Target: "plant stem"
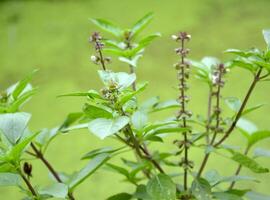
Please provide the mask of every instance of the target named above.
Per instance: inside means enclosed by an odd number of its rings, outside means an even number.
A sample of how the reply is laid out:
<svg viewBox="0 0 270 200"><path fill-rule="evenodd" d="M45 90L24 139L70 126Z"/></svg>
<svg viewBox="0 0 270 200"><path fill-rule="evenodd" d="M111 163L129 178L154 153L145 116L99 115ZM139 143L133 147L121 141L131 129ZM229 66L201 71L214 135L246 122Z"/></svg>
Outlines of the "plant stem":
<svg viewBox="0 0 270 200"><path fill-rule="evenodd" d="M253 81L250 86L245 97L244 96L244 100L232 124L227 131L226 131L224 136L215 144L214 143L214 147L217 147L225 141L234 129L237 123L241 116L242 112L243 112L250 97L257 83L260 79L260 75L262 71L262 68L259 68L259 69L255 76L254 77ZM198 171L197 178L199 178L200 177L205 167L210 155L210 153L206 153L204 158L202 162L200 169L199 167L199 173Z"/></svg>
<svg viewBox="0 0 270 200"><path fill-rule="evenodd" d="M18 172L26 184L28 188L34 197L38 197L36 192L31 183L28 179L23 173L20 168L19 170L18 168Z"/></svg>
<svg viewBox="0 0 270 200"><path fill-rule="evenodd" d="M126 48L124 49L132 49L131 40L130 34L128 35L127 36L127 37L125 41L126 44ZM129 65L130 70L130 74L135 73L135 67L131 65ZM136 88L136 79L132 84L132 88L135 92ZM132 59L132 57L129 57L129 59Z"/></svg>
<svg viewBox="0 0 270 200"><path fill-rule="evenodd" d="M135 73L135 69L134 66L130 65L129 64L130 70L131 75L133 73ZM136 82L135 80L132 84L132 88L135 92L136 88Z"/></svg>
<svg viewBox="0 0 270 200"><path fill-rule="evenodd" d="M211 86L209 87L208 102L207 113L207 117L206 132L206 142L208 145L210 141L209 136L209 130L211 122L212 103L212 97L213 87Z"/></svg>
<svg viewBox="0 0 270 200"><path fill-rule="evenodd" d="M159 171L161 173L165 174L164 170L163 169L156 160L153 159L153 157L149 151L146 145L144 143L144 145L140 147L142 151L143 151L146 156L153 164Z"/></svg>
<svg viewBox="0 0 270 200"><path fill-rule="evenodd" d="M239 175L242 168L242 166L240 163L235 173L235 176L238 176ZM234 180L229 187L230 190L233 189L234 186L236 182ZM249 151L250 147L249 149L249 146L245 149L244 154L245 155L247 155Z"/></svg>
<svg viewBox="0 0 270 200"><path fill-rule="evenodd" d="M105 63L101 49L98 49L99 57L100 55L100 60L102 67L103 70L106 71L106 68Z"/></svg>
<svg viewBox="0 0 270 200"><path fill-rule="evenodd" d="M52 174L59 183L63 183L63 182L60 177L57 173L56 171L49 162L44 156L42 152L39 150L37 148L34 144L35 143L32 143L30 144L32 148L35 153L35 156L43 162L44 164ZM68 195L71 200L75 200L75 199L72 193L68 193Z"/></svg>
<svg viewBox="0 0 270 200"><path fill-rule="evenodd" d="M185 79L186 75L185 70L186 65L184 59L185 55L183 54L181 54L181 64L180 70L178 73L180 81L180 88L179 86L180 92L180 98L179 96L181 106L180 115L185 115L183 116L182 117L182 125L180 125L181 127L186 128L187 128L187 124L186 117L187 114L185 101L186 101L185 91L186 87ZM184 142L183 140L184 146L184 162L183 160L184 168L184 178L183 182L184 190L187 191L188 187L188 168L189 164L188 155L188 151L189 147L188 142L187 132L183 132ZM186 39L181 39L181 51L184 51L185 46L184 45L184 40Z"/></svg>
<svg viewBox="0 0 270 200"><path fill-rule="evenodd" d="M216 96L216 106L215 110L216 116L216 123L213 136L209 144L211 147L214 144L216 137L219 131L220 125L220 111L221 113L220 106L220 94L222 85L221 81L222 77L222 69L219 69L217 89ZM204 169L209 158L210 152L206 153L202 163L200 167L198 172L197 177L200 177ZM209 115L208 116L212 115L211 114L211 110ZM211 95L213 91L211 89ZM210 125L210 123L208 121L209 125L208 126ZM209 126L208 128L208 132L209 130ZM209 121L209 118L208 119Z"/></svg>
<svg viewBox="0 0 270 200"><path fill-rule="evenodd" d="M242 114L251 95L256 85L260 79L260 75L262 71L262 70L261 66L258 71L254 77L254 79L247 93L239 110L232 124L228 130L227 130L225 134L214 146L215 147L217 147L227 139L230 134L231 134L235 127Z"/></svg>
<svg viewBox="0 0 270 200"><path fill-rule="evenodd" d="M140 157L148 160L152 162L153 164L157 169L160 173L164 173L165 175L165 171L164 170L157 161L153 159L153 157L150 152L147 148L147 146L141 146L140 144L140 150L142 150L142 152L143 152L145 156ZM117 134L116 133L116 137L123 142L129 146L134 149L134 145L133 145L128 142L123 138Z"/></svg>

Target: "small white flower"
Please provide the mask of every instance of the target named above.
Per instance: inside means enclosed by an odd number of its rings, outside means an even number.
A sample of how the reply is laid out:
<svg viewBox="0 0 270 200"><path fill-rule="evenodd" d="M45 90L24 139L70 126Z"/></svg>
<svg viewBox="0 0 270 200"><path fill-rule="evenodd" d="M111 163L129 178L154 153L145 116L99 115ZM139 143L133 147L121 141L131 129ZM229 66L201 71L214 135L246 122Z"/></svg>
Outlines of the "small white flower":
<svg viewBox="0 0 270 200"><path fill-rule="evenodd" d="M219 78L218 74L214 74L213 76L212 74L212 82L213 84L217 84L219 82Z"/></svg>
<svg viewBox="0 0 270 200"><path fill-rule="evenodd" d="M96 62L98 60L96 56L94 55L93 55L90 57L91 61Z"/></svg>
<svg viewBox="0 0 270 200"><path fill-rule="evenodd" d="M178 38L178 36L174 35L173 35L170 37L174 40L177 40Z"/></svg>

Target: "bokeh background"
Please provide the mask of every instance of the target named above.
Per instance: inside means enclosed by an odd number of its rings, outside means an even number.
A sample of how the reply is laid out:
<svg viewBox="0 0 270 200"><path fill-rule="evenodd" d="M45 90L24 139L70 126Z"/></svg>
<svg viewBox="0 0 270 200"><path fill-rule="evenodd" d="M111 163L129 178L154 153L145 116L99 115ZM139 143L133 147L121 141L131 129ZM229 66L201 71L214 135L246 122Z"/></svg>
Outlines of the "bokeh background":
<svg viewBox="0 0 270 200"><path fill-rule="evenodd" d="M98 89L101 85L96 72L97 66L91 63L89 58L93 51L88 42L89 35L97 29L90 23L89 18L108 18L123 27L131 25L139 18L151 10L155 13L155 19L144 33L161 32L163 37L157 40L146 50L144 58L140 61L138 69L138 77L141 81L148 80L150 84L142 100L157 94L162 99L171 99L177 96L175 75L175 71L171 66L177 59L173 52L176 44L170 39L170 35L181 30L188 31L193 36L189 45L192 59L199 59L203 56L216 56L226 61L230 58L222 52L228 48L236 48L245 49L255 46L261 48L266 48L260 31L264 28L270 28L270 0L191 0L187 1L181 0L90 0L86 1L72 0L68 1L60 0L54 0L13 1L0 1L0 86L1 90L23 77L34 69L40 69L33 82L39 89L38 94L25 106L24 110L32 113L31 130L38 130L44 127L53 127L61 123L67 113L80 110L84 100L80 98L72 98L58 99L56 95L77 91L86 91L91 88ZM86 130L58 137L51 145L46 156L59 171L74 172L86 163L79 158L86 152L101 146L117 146L117 142L111 139L101 141ZM122 177L102 169L82 184L75 194L78 199L91 199L102 200L112 194L122 191L129 192L135 189L122 181ZM249 115L248 119L254 120L260 129L270 129L270 104L270 84L266 82L260 84L248 104L253 105L260 103L267 103L265 107ZM241 98L248 87L251 77L246 71L236 69L229 76L223 96L236 96ZM206 94L207 88L204 84L193 79L190 94L192 98L190 108L196 113L205 113ZM210 167L219 167L222 175L229 175L237 166L231 161L219 157L210 159ZM239 184L243 188L248 186L262 193L269 194L270 174L255 175L261 180L261 184L251 183ZM50 182L47 171L38 161L34 161L34 183L44 185ZM24 196L15 188L0 188L0 199L7 200L16 200ZM233 144L237 143L244 144L245 140L239 133L235 132L229 142ZM114 60L111 66L116 71L128 71L128 67ZM200 162L202 154L193 151L192 159ZM270 160L258 159L261 164L270 167ZM261 143L264 148L270 147L269 140ZM169 149L176 148L169 142L164 148ZM243 174L252 175L248 170L243 170ZM155 118L168 115L163 113ZM225 114L232 114L226 111Z"/></svg>

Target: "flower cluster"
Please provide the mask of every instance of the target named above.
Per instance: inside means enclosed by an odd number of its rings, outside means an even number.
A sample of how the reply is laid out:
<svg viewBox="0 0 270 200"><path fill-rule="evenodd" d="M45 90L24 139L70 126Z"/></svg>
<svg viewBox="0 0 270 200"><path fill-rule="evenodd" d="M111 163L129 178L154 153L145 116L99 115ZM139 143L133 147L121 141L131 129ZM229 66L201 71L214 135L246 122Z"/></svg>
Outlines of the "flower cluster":
<svg viewBox="0 0 270 200"><path fill-rule="evenodd" d="M90 42L91 42L95 44L95 49L98 51L102 50L104 46L104 43L102 42L102 38L100 34L97 32L95 32L90 36L89 41Z"/></svg>
<svg viewBox="0 0 270 200"><path fill-rule="evenodd" d="M178 88L180 92L180 94L178 98L179 103L181 104L181 108L177 115L177 119L188 118L192 117L192 112L187 110L186 111L185 104L189 102L190 98L186 95L185 96L185 91L188 89L187 80L189 77L190 69L190 65L185 59L188 54L190 50L184 47L184 42L190 40L191 36L185 32L181 32L177 35L173 35L172 37L176 42L180 41L181 43L181 47L175 49L176 54L180 56L180 61L174 65L174 66L177 71L177 77L179 81Z"/></svg>
<svg viewBox="0 0 270 200"><path fill-rule="evenodd" d="M89 42L94 44L95 49L98 55L92 55L90 58L90 60L96 64L101 64L104 71L105 70L106 70L105 64L111 62L111 58L109 57L105 57L102 55L102 51L105 45L104 44L102 41L103 38L102 37L98 32L94 32L89 39Z"/></svg>
<svg viewBox="0 0 270 200"><path fill-rule="evenodd" d="M189 49L185 48L185 41L189 41L191 37L190 35L185 32L181 32L177 35L173 35L171 38L177 42L180 42L181 46L180 47L175 49L176 54L180 56L180 61L174 65L174 66L177 71L177 78L179 81L178 88L180 93L178 99L180 105L180 109L176 117L179 122L179 126L183 128L188 128L187 121L187 119L191 117L192 116L192 112L186 109L186 104L188 103L189 99L189 98L186 94L187 88L188 90L187 80L189 77L190 69L190 65L185 59L189 53L190 51ZM179 166L183 167L184 171L184 183L183 187L186 192L188 188L188 170L194 167L194 163L190 160L189 161L188 152L189 147L190 149L191 143L188 137L188 133L191 131L187 131L183 132L183 139L177 140L173 142L178 146L179 150L179 153L184 152L184 156L180 159ZM185 199L189 199L189 197L185 195L183 195L184 200Z"/></svg>
<svg viewBox="0 0 270 200"><path fill-rule="evenodd" d="M228 71L229 70L225 68L224 64L220 63L213 72L212 75L213 90L212 95L213 96L217 99L217 102L213 109L213 113L216 121L220 121L214 126L210 126L209 128L216 133L220 133L224 132L224 130L221 126L222 121L223 121L221 117L221 110L219 100L221 97L221 91L220 93L221 88L223 88L225 83L224 78L225 75Z"/></svg>

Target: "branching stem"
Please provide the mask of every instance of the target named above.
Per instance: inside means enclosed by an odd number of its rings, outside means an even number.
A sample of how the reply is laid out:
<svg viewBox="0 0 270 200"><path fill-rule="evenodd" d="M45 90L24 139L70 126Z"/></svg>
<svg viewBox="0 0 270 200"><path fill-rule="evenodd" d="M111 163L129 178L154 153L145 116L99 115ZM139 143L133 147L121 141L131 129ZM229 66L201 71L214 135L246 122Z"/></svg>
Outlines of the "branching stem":
<svg viewBox="0 0 270 200"><path fill-rule="evenodd" d="M31 143L30 145L35 153L34 155L39 159L41 160L51 173L54 177L59 183L63 183L60 177L57 173L56 171L49 162L44 156L42 152L39 150L38 149L34 144L35 143ZM68 195L71 200L75 200L75 199L72 193L68 193Z"/></svg>
<svg viewBox="0 0 270 200"><path fill-rule="evenodd" d="M261 71L262 73L262 68L260 68L254 77L254 78L247 92L247 93L244 98L243 103L242 103L240 108L233 122L227 131L226 131L224 136L215 144L214 143L212 144L214 147L218 147L221 144L227 139L234 129L243 112L250 97L256 85L260 79ZM202 162L200 169L199 167L199 173L198 171L197 177L200 177L206 165L210 155L210 153L206 153L204 158Z"/></svg>

